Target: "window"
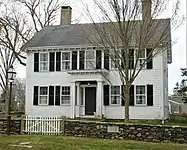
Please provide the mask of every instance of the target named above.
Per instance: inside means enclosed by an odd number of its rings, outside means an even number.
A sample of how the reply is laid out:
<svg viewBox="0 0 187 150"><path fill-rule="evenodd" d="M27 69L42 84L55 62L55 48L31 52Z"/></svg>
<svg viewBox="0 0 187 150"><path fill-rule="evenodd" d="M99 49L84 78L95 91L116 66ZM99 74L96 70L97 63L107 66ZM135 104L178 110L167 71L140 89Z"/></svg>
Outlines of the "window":
<svg viewBox="0 0 187 150"><path fill-rule="evenodd" d="M86 69L95 69L96 67L96 62L95 51L91 50L93 51L89 50L91 51L86 51L85 55L86 53L85 60L85 65Z"/></svg>
<svg viewBox="0 0 187 150"><path fill-rule="evenodd" d="M141 52L137 52L138 60L137 64L137 68L139 68L143 65L145 65L141 68L145 68L146 66L145 59L146 61L146 51L144 50L139 51Z"/></svg>
<svg viewBox="0 0 187 150"><path fill-rule="evenodd" d="M47 105L48 103L48 87L40 87L39 90L39 105Z"/></svg>
<svg viewBox="0 0 187 150"><path fill-rule="evenodd" d="M70 87L68 86L64 86L62 87L61 96L61 104L70 104Z"/></svg>
<svg viewBox="0 0 187 150"><path fill-rule="evenodd" d="M49 66L48 68L49 65L49 62L48 53L40 53L40 71L48 71Z"/></svg>
<svg viewBox="0 0 187 150"><path fill-rule="evenodd" d="M111 58L111 68L118 68L118 67L120 64L120 58L119 54L114 54L112 57L114 58Z"/></svg>
<svg viewBox="0 0 187 150"><path fill-rule="evenodd" d="M111 86L111 104L119 104L119 106L121 101L120 94L120 86Z"/></svg>
<svg viewBox="0 0 187 150"><path fill-rule="evenodd" d="M137 87L136 85L136 104L139 105L146 105L146 86L142 85L138 85Z"/></svg>
<svg viewBox="0 0 187 150"><path fill-rule="evenodd" d="M62 70L70 70L70 52L62 52Z"/></svg>

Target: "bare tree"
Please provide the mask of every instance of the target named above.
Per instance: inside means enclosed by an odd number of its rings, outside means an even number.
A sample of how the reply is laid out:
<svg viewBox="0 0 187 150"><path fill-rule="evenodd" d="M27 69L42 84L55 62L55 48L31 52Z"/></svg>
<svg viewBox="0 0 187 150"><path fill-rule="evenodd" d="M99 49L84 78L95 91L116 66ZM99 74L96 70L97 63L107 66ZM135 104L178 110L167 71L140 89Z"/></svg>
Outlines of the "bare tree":
<svg viewBox="0 0 187 150"><path fill-rule="evenodd" d="M15 63L16 61L16 60L12 51L11 50L4 47L1 47L0 52L0 89L2 92L1 97L2 101L1 101L2 103L7 104L7 103L6 99L7 100L9 95L8 92L9 94L8 78L8 73L9 67ZM2 111L6 112L6 107L4 107ZM6 106L8 105L4 105Z"/></svg>
<svg viewBox="0 0 187 150"><path fill-rule="evenodd" d="M23 59L26 59L25 55L24 57L24 52L22 52L21 47L23 44L27 42L27 41L31 36L31 27L29 27L28 22L26 19L26 16L18 11L13 7L9 6L6 3L3 8L1 8L5 10L1 13L0 20L0 27L1 25L0 32L1 36L0 37L0 46L4 47L7 51L11 50L16 59L21 63L19 64L26 65Z"/></svg>
<svg viewBox="0 0 187 150"><path fill-rule="evenodd" d="M13 106L12 105L12 109L15 110L19 110L24 111L25 105L25 92L26 84L25 79L17 78L16 78L14 82L13 91L13 95L12 104L16 104Z"/></svg>
<svg viewBox="0 0 187 150"><path fill-rule="evenodd" d="M25 59L26 59L25 54L25 53L21 48L34 34L34 33L38 32L43 28L46 26L52 25L55 21L56 19L57 13L62 3L58 0L49 0L45 1L39 0L14 0L16 1L12 1L7 4L6 2L1 4L1 7L4 11L0 17L0 27L1 25L0 34L1 34L0 41L0 45L5 47L8 49L12 50L16 58L19 62L21 64L25 66L26 66ZM20 10L16 8L20 7ZM27 14L24 14L26 10ZM14 36L12 39L12 35Z"/></svg>
<svg viewBox="0 0 187 150"><path fill-rule="evenodd" d="M32 21L30 22L32 22L35 32L39 32L40 30L46 26L52 25L56 21L56 17L60 7L61 6L63 2L61 2L58 0L45 0L47 1L39 0L18 0L16 1L21 2L27 11L27 13L30 15L28 16Z"/></svg>
<svg viewBox="0 0 187 150"><path fill-rule="evenodd" d="M130 95L130 88L133 83L135 79L139 74L141 70L147 66L152 58L158 55L167 50L170 55L171 43L171 21L176 17L178 10L179 3L178 1L175 3L174 12L170 19L157 19L164 10L165 12L168 2L169 1L163 0L106 0L93 0L96 6L101 17L98 16L99 20L95 21L95 15L92 15L88 6L85 4L86 12L87 16L91 19L92 24L90 24L93 29L95 33L95 36L89 37L86 35L90 42L102 49L107 56L111 59L112 63L118 71L123 87L122 95L125 105L125 121L128 122L129 120L129 102L131 98ZM177 25L175 21L175 28Z"/></svg>

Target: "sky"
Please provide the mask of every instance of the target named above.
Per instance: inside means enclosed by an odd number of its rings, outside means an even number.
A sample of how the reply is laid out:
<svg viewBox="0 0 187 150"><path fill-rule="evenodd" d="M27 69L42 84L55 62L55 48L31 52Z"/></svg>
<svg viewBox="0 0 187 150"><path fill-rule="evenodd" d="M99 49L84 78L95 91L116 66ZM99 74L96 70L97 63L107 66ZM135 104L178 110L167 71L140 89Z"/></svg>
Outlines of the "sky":
<svg viewBox="0 0 187 150"><path fill-rule="evenodd" d="M182 25L176 29L174 30L172 30L172 41L176 43L172 45L172 60L173 58L172 64L170 64L168 65L169 87L169 94L171 94L176 83L177 82L182 80L180 69L181 68L186 68L187 66L187 62L186 57L187 59L187 52L186 54L187 49L186 45L186 41L187 33L186 35L187 29L187 21L184 21ZM90 6L93 8L93 14L96 10L94 8L93 0L66 0L65 5L68 5L72 7L72 18L73 22L79 23L81 22L82 23L87 21L85 18L85 13L83 9L84 8L83 3L85 2ZM187 10L187 6L186 0L180 0L179 14L180 16L184 15L186 17ZM24 66L18 65L16 68L18 76L18 77L23 78L26 76L26 70ZM170 10L163 15L167 17L170 13L171 15L172 4L177 0L170 0L170 3L168 7L168 8ZM60 20L60 14L58 19Z"/></svg>

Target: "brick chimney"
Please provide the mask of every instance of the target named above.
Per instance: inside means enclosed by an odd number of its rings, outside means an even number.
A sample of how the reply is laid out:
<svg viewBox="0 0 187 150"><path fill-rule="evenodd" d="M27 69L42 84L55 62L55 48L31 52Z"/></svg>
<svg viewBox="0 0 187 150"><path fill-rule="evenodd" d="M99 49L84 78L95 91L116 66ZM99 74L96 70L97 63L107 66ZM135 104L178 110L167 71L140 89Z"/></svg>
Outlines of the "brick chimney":
<svg viewBox="0 0 187 150"><path fill-rule="evenodd" d="M152 19L151 12L151 10L152 0L142 0L142 20L144 21L148 21Z"/></svg>
<svg viewBox="0 0 187 150"><path fill-rule="evenodd" d="M60 24L63 25L70 25L71 23L72 12L72 8L69 6L62 6L61 9L61 13Z"/></svg>

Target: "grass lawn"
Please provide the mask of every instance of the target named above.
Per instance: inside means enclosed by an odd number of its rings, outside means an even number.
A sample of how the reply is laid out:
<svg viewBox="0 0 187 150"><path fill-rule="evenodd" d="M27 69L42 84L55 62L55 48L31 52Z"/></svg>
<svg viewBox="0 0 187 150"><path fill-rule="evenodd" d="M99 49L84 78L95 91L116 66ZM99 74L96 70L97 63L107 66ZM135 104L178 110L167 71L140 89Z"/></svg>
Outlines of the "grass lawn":
<svg viewBox="0 0 187 150"><path fill-rule="evenodd" d="M88 138L80 138L64 136L57 136L27 135L12 135L10 136L0 135L0 150L25 150L29 149L34 150L187 150L187 144L183 144L165 143L152 143L135 141L115 140L106 139ZM27 148L13 147L10 145L17 145L21 142L31 142L31 144L32 148Z"/></svg>

